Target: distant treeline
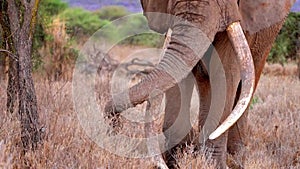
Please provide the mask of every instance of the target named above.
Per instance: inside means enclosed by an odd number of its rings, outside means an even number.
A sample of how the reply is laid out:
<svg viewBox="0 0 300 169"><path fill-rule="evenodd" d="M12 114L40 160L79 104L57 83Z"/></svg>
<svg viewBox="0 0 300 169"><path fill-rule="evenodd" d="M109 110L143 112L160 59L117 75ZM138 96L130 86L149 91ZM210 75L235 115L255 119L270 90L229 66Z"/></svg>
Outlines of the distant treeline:
<svg viewBox="0 0 300 169"><path fill-rule="evenodd" d="M106 25L110 31L107 35L112 39L116 39L125 34L138 29L142 29L147 26L147 20L141 15L122 25L122 31L117 31L118 27L110 23L114 20L122 17L131 14L124 6L107 6L97 10L89 11L82 8L78 8L70 7L69 4L60 0L42 0L39 9L38 23L36 29L34 41L34 53L33 57L34 65L34 70L49 64L45 62L62 62L66 64L71 62L77 58L79 48L89 37L99 29ZM300 13L290 13L270 53L268 60L270 62L275 62L283 64L289 60L294 60L299 57L300 39ZM164 37L157 34L141 34L121 40L119 43L127 45L140 45L152 47L157 47L161 46ZM58 68L62 66L54 66Z"/></svg>
<svg viewBox="0 0 300 169"><path fill-rule="evenodd" d="M92 11L96 10L105 6L110 6L114 5L119 6L123 6L127 8L130 12L139 12L142 10L140 2L140 0L105 0L97 1L97 3L95 3L95 0L65 0L63 1L68 2L69 5L73 7L82 7L88 10L92 10Z"/></svg>

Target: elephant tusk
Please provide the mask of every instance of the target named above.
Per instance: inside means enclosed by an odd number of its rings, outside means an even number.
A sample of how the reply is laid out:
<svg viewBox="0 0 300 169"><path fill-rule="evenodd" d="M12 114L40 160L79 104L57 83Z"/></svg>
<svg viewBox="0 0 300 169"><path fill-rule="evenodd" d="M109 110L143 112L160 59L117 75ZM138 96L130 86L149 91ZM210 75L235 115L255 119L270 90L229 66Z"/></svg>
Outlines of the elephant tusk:
<svg viewBox="0 0 300 169"><path fill-rule="evenodd" d="M173 29L169 28L166 34L165 41L164 40L163 50L166 50L167 46L170 42L171 40L172 30Z"/></svg>
<svg viewBox="0 0 300 169"><path fill-rule="evenodd" d="M246 110L251 100L254 90L255 77L255 73L253 61L250 49L245 36L243 32L242 28L239 22L235 22L227 27L227 33L230 40L233 46L239 62L241 74L241 78L242 88L240 98L230 115L227 118L214 132L210 134L209 139L212 140L217 138L229 129L233 125L234 125L243 114Z"/></svg>
<svg viewBox="0 0 300 169"><path fill-rule="evenodd" d="M171 28L169 28L166 34L164 43L162 49L163 50L159 58L159 62L160 62L165 53L167 49L167 45L170 43L171 39L172 32L173 32Z"/></svg>

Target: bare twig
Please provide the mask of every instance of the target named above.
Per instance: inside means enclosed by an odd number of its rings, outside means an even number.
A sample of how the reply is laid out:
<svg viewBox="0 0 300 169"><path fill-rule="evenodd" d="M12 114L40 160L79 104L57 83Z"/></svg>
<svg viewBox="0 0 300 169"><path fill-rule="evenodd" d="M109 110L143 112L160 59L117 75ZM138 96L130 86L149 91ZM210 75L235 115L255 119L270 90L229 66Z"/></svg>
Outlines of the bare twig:
<svg viewBox="0 0 300 169"><path fill-rule="evenodd" d="M9 51L4 49L0 49L0 52L4 52L9 54L9 56L13 58L14 59L16 60L14 61L18 61L18 57L16 55Z"/></svg>
<svg viewBox="0 0 300 169"><path fill-rule="evenodd" d="M144 60L142 60L138 58L134 58L131 62L127 63L125 63L121 64L122 68L123 66L124 68L128 73L129 74L135 74L139 73L148 74L155 66L152 62ZM149 69L145 69L141 71L137 70L131 70L130 67L132 66L149 67L151 68Z"/></svg>

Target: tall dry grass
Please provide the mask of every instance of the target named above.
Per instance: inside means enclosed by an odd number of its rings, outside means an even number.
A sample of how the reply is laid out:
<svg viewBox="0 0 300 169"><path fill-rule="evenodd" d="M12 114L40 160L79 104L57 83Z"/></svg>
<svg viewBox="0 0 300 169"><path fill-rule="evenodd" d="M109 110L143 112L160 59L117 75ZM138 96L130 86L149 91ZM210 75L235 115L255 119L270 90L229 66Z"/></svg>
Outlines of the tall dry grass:
<svg viewBox="0 0 300 169"><path fill-rule="evenodd" d="M300 123L300 82L296 76L264 76L262 77L255 95L256 101L249 113L249 126L248 145L246 151L247 153L246 168L300 168L300 129L299 131Z"/></svg>
<svg viewBox="0 0 300 169"><path fill-rule="evenodd" d="M59 82L50 82L41 78L37 78L35 84L38 101L38 105L40 116L40 121L45 130L44 137L44 141L35 152L29 152L24 156L20 154L21 150L20 143L20 125L15 114L8 114L5 109L6 101L6 85L2 82L0 85L0 115L0 168L50 168L149 168L154 165L149 158L145 159L133 159L120 157L98 147L85 133L80 124L73 106L71 89L72 91L72 86L71 82L57 81ZM278 76L266 75L262 77L255 95L255 101L252 108L249 113L249 122L247 144L246 148L242 150L241 154L245 155L245 168L300 168L300 106L299 102L300 98L300 82L295 76ZM182 168L212 168L212 166L204 163L205 159L200 154L196 160L191 153L188 151L180 155L179 163ZM107 88L99 88L102 92L106 92ZM129 128L127 132L132 132Z"/></svg>

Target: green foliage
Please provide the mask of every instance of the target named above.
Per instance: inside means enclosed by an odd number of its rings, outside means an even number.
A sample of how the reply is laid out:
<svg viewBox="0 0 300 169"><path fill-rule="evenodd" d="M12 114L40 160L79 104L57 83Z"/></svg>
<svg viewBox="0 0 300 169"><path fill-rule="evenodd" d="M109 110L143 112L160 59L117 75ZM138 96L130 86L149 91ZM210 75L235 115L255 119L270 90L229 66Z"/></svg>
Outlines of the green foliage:
<svg viewBox="0 0 300 169"><path fill-rule="evenodd" d="M261 101L261 99L259 97L255 96L254 95L251 101L250 108L251 109L253 109L254 105L260 103Z"/></svg>
<svg viewBox="0 0 300 169"><path fill-rule="evenodd" d="M60 13L66 9L68 8L68 4L65 2L60 1L62 0L42 0L40 4L39 11L39 13L45 17L49 17L54 16Z"/></svg>
<svg viewBox="0 0 300 169"><path fill-rule="evenodd" d="M137 45L153 47L156 47L161 46L162 43L164 38L158 34L154 33L150 33L136 34L136 32L140 32L137 30L147 30L148 26L148 25L147 21L145 17L141 15L137 15L131 18L125 23L122 26L122 34L131 34L135 35L128 38L126 38L122 43L121 41L122 44Z"/></svg>
<svg viewBox="0 0 300 169"><path fill-rule="evenodd" d="M110 21L120 18L129 14L130 14L125 7L119 6L108 6L101 8L102 9L96 11L95 14L101 19L106 20L110 20Z"/></svg>
<svg viewBox="0 0 300 169"><path fill-rule="evenodd" d="M35 33L35 44L37 48L41 47L43 43L45 43L46 38L47 34L46 36L45 30L49 27L52 22L54 16L55 16L61 12L68 8L68 4L59 0L42 0L39 7L38 14L37 23Z"/></svg>
<svg viewBox="0 0 300 169"><path fill-rule="evenodd" d="M103 26L109 23L109 21L105 20L101 20L97 15L89 11L85 10L81 8L68 8L60 14L60 18L67 22L66 23L67 29L67 33L74 37L75 36L89 35L93 34L93 33Z"/></svg>
<svg viewBox="0 0 300 169"><path fill-rule="evenodd" d="M290 13L287 18L274 44L273 43L273 47L271 50L268 60L268 62L278 62L282 64L286 62L288 58L294 60L296 56L297 48L298 42L299 44L300 30L300 13Z"/></svg>
<svg viewBox="0 0 300 169"><path fill-rule="evenodd" d="M120 43L122 44L137 45L141 46L154 47L160 47L162 46L164 41L164 37L159 35L159 34L146 33L144 34L136 35L126 39L122 42Z"/></svg>
<svg viewBox="0 0 300 169"><path fill-rule="evenodd" d="M42 64L42 57L38 51L41 47L46 45L47 41L47 40L51 39L51 35L48 35L45 31L50 25L52 22L53 17L68 8L68 4L59 0L42 0L39 6L37 22L34 34L33 43L33 50L32 54L33 68L35 70L39 68Z"/></svg>
<svg viewBox="0 0 300 169"><path fill-rule="evenodd" d="M101 37L105 36L105 40L109 41L113 41L124 45L137 45L153 47L161 46L162 42L164 38L159 34L153 33L144 33L145 30L148 30L148 26L146 18L142 15L132 15L132 16L121 18L123 19L116 21L118 22L113 22L104 26L101 31ZM98 39L100 38L98 37L94 37ZM143 34L138 34L141 33Z"/></svg>
<svg viewBox="0 0 300 169"><path fill-rule="evenodd" d="M116 6L108 6L93 12L85 10L81 8L72 8L68 7L68 4L59 0L43 0L40 4L36 29L33 41L33 66L36 71L45 66L45 65L53 57L61 58L65 63L71 63L70 60L75 59L78 54L76 49L72 49L72 46L76 46L77 43L81 43L82 39L89 37L99 29L104 27L105 35L109 39L114 41L118 40L119 44L132 45L140 45L152 47L157 47L162 45L164 37L158 34L149 34L151 33L137 35L138 30L145 30L148 24L144 16L140 15L128 20L124 19L123 23L118 25L114 24L109 24L114 20L130 14L124 7ZM59 30L59 25L53 24L57 18L59 23L66 26L66 32L68 34L58 38L54 30ZM134 35L129 37L123 35ZM61 50L62 47L65 50ZM58 57L59 54L62 57Z"/></svg>

